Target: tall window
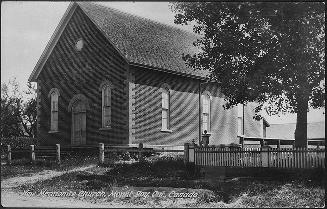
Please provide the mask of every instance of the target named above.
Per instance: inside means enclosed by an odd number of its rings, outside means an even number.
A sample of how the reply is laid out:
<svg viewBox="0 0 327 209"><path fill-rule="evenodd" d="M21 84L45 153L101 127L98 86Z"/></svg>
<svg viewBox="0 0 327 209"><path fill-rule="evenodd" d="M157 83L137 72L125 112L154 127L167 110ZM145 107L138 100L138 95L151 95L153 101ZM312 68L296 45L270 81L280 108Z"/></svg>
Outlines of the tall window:
<svg viewBox="0 0 327 209"><path fill-rule="evenodd" d="M102 127L105 128L110 128L111 126L111 87L108 85L104 85L102 88Z"/></svg>
<svg viewBox="0 0 327 209"><path fill-rule="evenodd" d="M243 134L243 111L244 107L243 104L238 104L237 109L238 107L238 116L237 120L238 126L238 136L244 135Z"/></svg>
<svg viewBox="0 0 327 209"><path fill-rule="evenodd" d="M169 108L170 110L169 105L169 90L167 89L163 89L162 92L162 130L169 130Z"/></svg>
<svg viewBox="0 0 327 209"><path fill-rule="evenodd" d="M48 96L50 97L51 101L51 116L50 127L50 131L58 131L58 103L59 93L58 89L54 88L52 89L51 89Z"/></svg>
<svg viewBox="0 0 327 209"><path fill-rule="evenodd" d="M206 129L207 132L210 132L210 96L207 94L203 95L202 96L202 131L203 133Z"/></svg>

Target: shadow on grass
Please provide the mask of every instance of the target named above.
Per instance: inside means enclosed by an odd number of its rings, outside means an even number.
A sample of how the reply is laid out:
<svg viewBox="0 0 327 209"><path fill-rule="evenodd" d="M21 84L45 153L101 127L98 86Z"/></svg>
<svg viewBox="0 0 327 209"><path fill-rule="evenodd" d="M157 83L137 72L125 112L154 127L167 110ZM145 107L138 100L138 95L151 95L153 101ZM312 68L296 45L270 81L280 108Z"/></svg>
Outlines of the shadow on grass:
<svg viewBox="0 0 327 209"><path fill-rule="evenodd" d="M212 190L216 195L214 200L224 200L228 202L229 198L228 194L221 191L218 187L203 179L199 170L189 165L184 165L183 159L159 159L161 160L137 162L130 164L107 164L102 167L110 167L110 170L103 174L79 173L76 176L76 180L80 182L85 182L86 189L93 190L100 190L106 187L110 187L113 185L120 187L130 186L131 187L152 187L154 188L163 187L197 189ZM203 197L201 199L209 199L206 201L213 201L213 196Z"/></svg>
<svg viewBox="0 0 327 209"><path fill-rule="evenodd" d="M30 159L26 158L18 159L13 160L11 165L5 164L1 166L1 179L5 179L17 176L28 176L41 171L48 170L64 171L76 168L76 167L87 166L93 164L97 164L98 160L96 155L90 155L77 154L68 156L62 160L60 166L55 159L48 160L42 159L38 159L33 163L31 163Z"/></svg>

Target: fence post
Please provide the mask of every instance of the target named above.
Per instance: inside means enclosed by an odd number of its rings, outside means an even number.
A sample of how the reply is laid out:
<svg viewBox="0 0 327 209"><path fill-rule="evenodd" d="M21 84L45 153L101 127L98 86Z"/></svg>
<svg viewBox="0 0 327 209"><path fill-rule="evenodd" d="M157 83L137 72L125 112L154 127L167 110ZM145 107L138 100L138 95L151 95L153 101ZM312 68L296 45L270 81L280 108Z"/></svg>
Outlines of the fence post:
<svg viewBox="0 0 327 209"><path fill-rule="evenodd" d="M184 146L184 164L187 164L189 161L189 143L185 143Z"/></svg>
<svg viewBox="0 0 327 209"><path fill-rule="evenodd" d="M269 147L268 146L265 146L261 147L261 155L262 167L269 167L269 152L268 154L269 150Z"/></svg>
<svg viewBox="0 0 327 209"><path fill-rule="evenodd" d="M34 164L35 162L35 146L34 145L30 145L31 153L31 163Z"/></svg>
<svg viewBox="0 0 327 209"><path fill-rule="evenodd" d="M188 162L191 163L195 163L195 144L191 144L193 145L189 146L188 151Z"/></svg>
<svg viewBox="0 0 327 209"><path fill-rule="evenodd" d="M143 157L142 153L143 149L143 143L139 143L139 151L138 155L139 161L143 161Z"/></svg>
<svg viewBox="0 0 327 209"><path fill-rule="evenodd" d="M7 153L8 151L7 158L7 162L10 166L11 165L12 159L11 153L12 155L11 150L11 146L9 145L7 145Z"/></svg>
<svg viewBox="0 0 327 209"><path fill-rule="evenodd" d="M60 149L60 144L56 144L56 159L58 164L62 163L61 162Z"/></svg>
<svg viewBox="0 0 327 209"><path fill-rule="evenodd" d="M99 143L99 164L103 164L104 162L104 143Z"/></svg>
<svg viewBox="0 0 327 209"><path fill-rule="evenodd" d="M280 138L278 141L277 148L280 149L281 142Z"/></svg>
<svg viewBox="0 0 327 209"><path fill-rule="evenodd" d="M240 142L242 150L244 147L244 135L241 135L240 138Z"/></svg>

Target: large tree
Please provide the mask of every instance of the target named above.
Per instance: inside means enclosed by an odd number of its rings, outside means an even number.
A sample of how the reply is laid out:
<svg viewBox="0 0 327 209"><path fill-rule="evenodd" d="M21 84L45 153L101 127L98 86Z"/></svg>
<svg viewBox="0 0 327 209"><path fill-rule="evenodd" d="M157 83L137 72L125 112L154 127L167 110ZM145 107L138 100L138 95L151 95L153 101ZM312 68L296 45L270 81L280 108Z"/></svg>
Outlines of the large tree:
<svg viewBox="0 0 327 209"><path fill-rule="evenodd" d="M0 136L3 137L23 136L34 137L36 136L36 120L37 116L36 105L37 105L36 98L36 91L35 87L30 83L26 84L28 88L24 95L21 93L19 85L16 79L12 79L7 83L1 83L1 113Z"/></svg>
<svg viewBox="0 0 327 209"><path fill-rule="evenodd" d="M305 2L181 2L172 3L172 9L175 13L175 24L193 24L193 31L201 36L193 45L200 47L200 52L192 55L188 54L182 56L188 65L198 70L208 69L210 73L210 78L220 83L222 91L226 97L226 107L229 108L239 103L255 102L259 104L255 111L259 113L265 105L268 114L276 114L282 112L297 113L297 122L295 134L295 147L307 147L307 113L309 105L315 108L324 107L325 95L325 67L325 35L324 31L325 19L325 6L323 2L317 3Z"/></svg>

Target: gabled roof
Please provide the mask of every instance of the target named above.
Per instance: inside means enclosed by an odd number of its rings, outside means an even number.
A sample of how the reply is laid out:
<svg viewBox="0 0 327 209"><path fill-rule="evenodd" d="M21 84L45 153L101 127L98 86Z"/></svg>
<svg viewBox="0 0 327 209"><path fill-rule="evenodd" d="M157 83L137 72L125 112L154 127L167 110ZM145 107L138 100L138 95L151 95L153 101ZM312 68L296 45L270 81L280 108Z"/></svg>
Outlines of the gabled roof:
<svg viewBox="0 0 327 209"><path fill-rule="evenodd" d="M182 54L193 54L199 52L197 48L193 46L193 42L199 37L193 34L174 27L170 26L147 19L116 10L105 6L87 2L80 2L70 5L71 11L77 4L84 12L127 61L132 65L148 67L152 69L159 70L192 77L204 78L208 75L207 71L194 70L186 65L182 58ZM39 72L43 65L38 63L31 75L29 80L35 80ZM46 61L43 56L40 57L41 63Z"/></svg>

